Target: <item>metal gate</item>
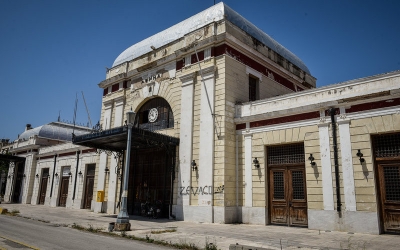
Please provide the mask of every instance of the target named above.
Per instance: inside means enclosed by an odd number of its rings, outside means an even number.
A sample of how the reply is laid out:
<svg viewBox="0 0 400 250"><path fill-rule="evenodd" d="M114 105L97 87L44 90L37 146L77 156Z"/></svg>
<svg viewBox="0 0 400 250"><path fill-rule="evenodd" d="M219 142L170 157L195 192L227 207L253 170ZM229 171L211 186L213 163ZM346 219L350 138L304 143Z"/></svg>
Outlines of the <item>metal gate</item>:
<svg viewBox="0 0 400 250"><path fill-rule="evenodd" d="M138 150L134 152L134 156L131 167L129 185L128 210L129 214L141 215L141 206L147 202L152 205L156 204L157 201L161 202L162 206L162 216L167 218L168 214L169 199L171 194L171 174L172 158L165 149L152 148L154 149L148 149Z"/></svg>
<svg viewBox="0 0 400 250"><path fill-rule="evenodd" d="M400 233L400 133L396 134L391 134L374 136L373 139L375 160L377 164L377 185L379 192L381 227L385 233Z"/></svg>
<svg viewBox="0 0 400 250"><path fill-rule="evenodd" d="M307 206L306 183L304 157L304 144L292 144L290 145L285 145L269 147L267 149L267 158L269 173L269 215L271 224L277 224L291 226L308 226Z"/></svg>

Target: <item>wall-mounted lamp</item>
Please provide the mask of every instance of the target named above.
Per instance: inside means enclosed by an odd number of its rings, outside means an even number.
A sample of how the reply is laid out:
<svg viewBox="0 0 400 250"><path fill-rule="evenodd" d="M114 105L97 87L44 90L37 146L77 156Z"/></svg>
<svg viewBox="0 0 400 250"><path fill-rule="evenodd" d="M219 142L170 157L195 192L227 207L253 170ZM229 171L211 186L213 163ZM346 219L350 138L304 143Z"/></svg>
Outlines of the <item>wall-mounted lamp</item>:
<svg viewBox="0 0 400 250"><path fill-rule="evenodd" d="M107 166L105 169L105 174L108 174L109 172L109 168Z"/></svg>
<svg viewBox="0 0 400 250"><path fill-rule="evenodd" d="M78 174L80 176L82 176L82 172L80 170Z"/></svg>
<svg viewBox="0 0 400 250"><path fill-rule="evenodd" d="M191 167L192 167L192 171L196 171L198 168L197 169L197 165L195 161L196 160L192 160Z"/></svg>
<svg viewBox="0 0 400 250"><path fill-rule="evenodd" d="M23 178L27 177L26 176L26 174L23 174Z"/></svg>
<svg viewBox="0 0 400 250"><path fill-rule="evenodd" d="M259 162L256 156L253 161L254 166L257 168L261 167L260 166Z"/></svg>
<svg viewBox="0 0 400 250"><path fill-rule="evenodd" d="M356 155L358 157L359 157L360 164L361 162L362 164L365 160L363 157L362 159L363 155L360 151L360 149L358 149L358 151Z"/></svg>
<svg viewBox="0 0 400 250"><path fill-rule="evenodd" d="M58 173L55 173L55 177L58 177Z"/></svg>
<svg viewBox="0 0 400 250"><path fill-rule="evenodd" d="M308 159L309 161L310 159L310 163L312 167L316 165L316 162L315 164L314 159L315 159L312 154L311 153Z"/></svg>
<svg viewBox="0 0 400 250"><path fill-rule="evenodd" d="M68 176L71 177L72 175L71 171L70 173L69 171Z"/></svg>
<svg viewBox="0 0 400 250"><path fill-rule="evenodd" d="M39 174L36 174L36 178L39 178Z"/></svg>

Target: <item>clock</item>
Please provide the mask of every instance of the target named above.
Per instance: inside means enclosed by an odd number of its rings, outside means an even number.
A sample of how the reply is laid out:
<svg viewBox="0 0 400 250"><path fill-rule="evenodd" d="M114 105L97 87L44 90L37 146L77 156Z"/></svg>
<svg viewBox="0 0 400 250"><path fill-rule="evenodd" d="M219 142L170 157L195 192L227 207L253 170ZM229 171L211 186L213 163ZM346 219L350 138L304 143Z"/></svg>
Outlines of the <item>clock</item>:
<svg viewBox="0 0 400 250"><path fill-rule="evenodd" d="M153 108L149 110L148 118L149 122L155 122L157 120L158 116L158 112L157 108Z"/></svg>

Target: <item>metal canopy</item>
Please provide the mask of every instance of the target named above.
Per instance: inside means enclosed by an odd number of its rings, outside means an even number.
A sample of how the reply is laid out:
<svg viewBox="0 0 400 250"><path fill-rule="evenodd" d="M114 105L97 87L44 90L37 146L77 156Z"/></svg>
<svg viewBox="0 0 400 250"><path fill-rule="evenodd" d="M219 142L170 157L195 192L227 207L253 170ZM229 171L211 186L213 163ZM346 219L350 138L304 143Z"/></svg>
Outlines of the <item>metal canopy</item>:
<svg viewBox="0 0 400 250"><path fill-rule="evenodd" d="M22 157L10 155L4 154L0 154L0 160L8 161L17 162L21 162L25 160L25 157Z"/></svg>
<svg viewBox="0 0 400 250"><path fill-rule="evenodd" d="M73 144L104 150L110 151L119 152L126 150L127 144L127 135L128 127L124 126L120 127L114 128L98 132L92 133L73 137ZM179 138L177 138L154 132L134 127L132 129L132 137L131 148L141 149L145 148L160 147L176 146L179 145Z"/></svg>

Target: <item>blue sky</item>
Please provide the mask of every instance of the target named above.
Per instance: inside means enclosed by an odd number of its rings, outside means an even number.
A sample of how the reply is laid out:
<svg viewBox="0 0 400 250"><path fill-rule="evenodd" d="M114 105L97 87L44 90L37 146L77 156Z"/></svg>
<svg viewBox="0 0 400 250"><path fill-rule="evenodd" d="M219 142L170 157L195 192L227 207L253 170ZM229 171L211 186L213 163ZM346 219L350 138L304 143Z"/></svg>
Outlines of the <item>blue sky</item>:
<svg viewBox="0 0 400 250"><path fill-rule="evenodd" d="M100 118L102 90L96 85L105 79L105 67L111 67L116 57L126 48L191 16L213 5L214 0L117 0L113 1L99 0L0 0L0 138L16 139L28 123L35 127L57 120L60 111L61 120L73 121L75 95L78 94L77 123L87 124L88 120L81 92L84 92L92 122L96 123ZM302 59L316 78L318 87L331 84L392 71L400 69L400 20L398 13L400 9L400 1L394 0L373 1L369 0L335 0L286 0L282 1L252 0L226 0L225 3Z"/></svg>

